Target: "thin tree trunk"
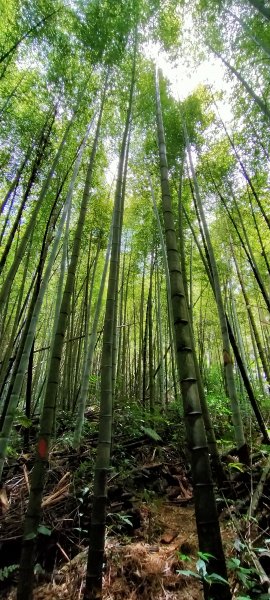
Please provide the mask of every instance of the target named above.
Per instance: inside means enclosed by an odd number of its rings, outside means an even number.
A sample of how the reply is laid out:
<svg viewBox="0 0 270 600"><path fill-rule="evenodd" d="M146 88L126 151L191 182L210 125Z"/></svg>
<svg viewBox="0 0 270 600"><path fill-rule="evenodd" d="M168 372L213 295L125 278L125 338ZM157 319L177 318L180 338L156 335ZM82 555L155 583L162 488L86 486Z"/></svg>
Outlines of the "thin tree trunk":
<svg viewBox="0 0 270 600"><path fill-rule="evenodd" d="M178 228L179 248L180 252L181 266L183 278L183 282L185 293L187 300L189 308L191 308L191 304L189 298L188 288L186 267L185 260L185 238L184 234L183 213L184 213L183 208L182 193L183 175L184 169L185 151L183 151L180 159L181 161L180 172L179 176L178 199Z"/></svg>
<svg viewBox="0 0 270 600"><path fill-rule="evenodd" d="M133 369L131 373L130 371L130 385L132 385L132 389L133 399L135 400L137 396L137 374L136 376L137 368L137 353L138 355L137 348L137 315L136 311L135 290L135 286L136 280L134 276L133 283L132 293L133 307L133 341L134 339L133 348Z"/></svg>
<svg viewBox="0 0 270 600"><path fill-rule="evenodd" d="M93 169L99 138L101 122L107 87L107 75L91 154L88 167L82 201L74 238L71 258L68 270L66 283L59 314L58 324L54 340L42 414L35 461L32 473L30 497L25 519L22 552L20 566L17 600L28 600L32 597L33 577L33 565L35 550L35 544L40 517L42 496L46 475L50 440L52 434L55 416L56 399L60 372L60 366L67 321L74 284L80 249L85 218L89 201Z"/></svg>
<svg viewBox="0 0 270 600"><path fill-rule="evenodd" d="M188 136L185 124L184 127L184 132L189 160L193 181L196 201L203 227L207 248L213 281L218 312L223 345L223 353L224 369L228 393L231 405L232 417L237 448L243 462L248 462L248 451L245 439L241 414L235 385L232 360L230 348L230 343L221 291L219 276L213 249L204 212L198 184L193 164Z"/></svg>
<svg viewBox="0 0 270 600"><path fill-rule="evenodd" d="M244 238L246 243L244 247L246 246L247 250L246 254L250 257L252 265L252 269L258 283L264 299L270 312L270 296L266 288L256 260L253 252L251 243L245 227L241 211L238 205L238 203L233 191L231 187L231 192L237 212L239 219L240 224L242 228ZM237 227L237 223L235 221L236 225Z"/></svg>
<svg viewBox="0 0 270 600"><path fill-rule="evenodd" d="M32 249L32 240L30 240L29 248L23 271L22 279L18 296L17 306L16 311L14 318L12 327L9 338L8 344L4 354L0 369L0 390L2 390L2 385L5 378L6 374L9 364L12 359L12 351L16 343L16 332L19 328L22 315L24 311L25 306L30 296L33 280L29 289L26 295L24 303L22 302L26 283L27 273L29 269L31 249ZM0 397L2 396L2 392L0 392Z"/></svg>
<svg viewBox="0 0 270 600"><path fill-rule="evenodd" d="M249 323L251 338L252 346L254 355L254 359L256 367L257 375L257 381L258 379L261 394L265 394L264 384L263 382L261 370L261 365L259 359L258 351L255 338L254 333L251 322L249 317ZM257 384L256 383L253 372L253 361L249 361L251 362L251 366L252 372L250 376L253 387ZM270 388L267 389L270 391Z"/></svg>
<svg viewBox="0 0 270 600"><path fill-rule="evenodd" d="M253 390L250 383L249 378L244 365L238 349L232 329L229 321L227 315L226 317L227 325L231 343L243 381L249 397L250 402L252 407L258 423L263 437L263 443L270 444L270 440L268 432L258 404L254 395Z"/></svg>
<svg viewBox="0 0 270 600"><path fill-rule="evenodd" d="M265 246L263 242L261 233L258 224L257 220L252 201L250 195L249 190L247 190L249 199L249 203L255 228L257 234L261 249L261 253L264 259L265 265L267 269L268 273L269 277L270 275L270 266L266 250L265 251Z"/></svg>
<svg viewBox="0 0 270 600"><path fill-rule="evenodd" d="M51 131L55 116L55 112L51 120L49 114L41 133L35 157L32 165L31 170L22 199L12 226L8 236L0 262L0 273L2 272L15 235L18 228L23 211L37 177L39 169L43 159L45 151L49 141ZM22 167L26 165L32 149L31 146L28 151ZM20 169L18 173L18 183L23 169Z"/></svg>
<svg viewBox="0 0 270 600"><path fill-rule="evenodd" d="M69 186L66 199L67 213L62 252L60 267L60 274L58 282L57 289L54 313L51 339L54 340L57 328L63 293L64 280L66 271L68 248L68 242L70 223L72 200L75 184L81 164L83 153L85 149L86 143L93 124L94 119L92 118L82 142L75 163L73 172ZM48 369L52 359L53 344L51 344L48 363Z"/></svg>
<svg viewBox="0 0 270 600"><path fill-rule="evenodd" d="M135 32L133 63L128 107L124 132L122 140L118 169L113 220L112 246L105 314L101 366L101 383L100 406L99 435L94 475L94 485L93 504L89 537L89 549L87 565L86 584L84 595L84 600L95 600L102 597L102 571L105 541L107 489L107 476L110 465L112 435L113 407L113 369L114 359L113 354L115 327L117 320L116 310L117 302L120 246L121 242L121 229L124 205L123 188L123 178L125 167L126 150L128 145L135 77L135 72L137 45L137 34Z"/></svg>
<svg viewBox="0 0 270 600"><path fill-rule="evenodd" d="M209 411L203 385L202 376L200 369L194 340L193 321L192 296L192 253L191 251L190 272L190 281L189 306L190 324L193 334L191 338L193 345L192 349L193 351L194 363L203 417L209 450L211 456L215 475L220 485L226 480L226 476L224 472L219 453L212 421ZM179 225L180 262L183 275L183 284L185 293L188 298L188 289L185 264L185 252L183 228L183 219L181 215ZM181 184L179 187L178 203L179 215L184 211L182 200L183 199L179 197L181 193Z"/></svg>
<svg viewBox="0 0 270 600"><path fill-rule="evenodd" d="M0 212L1 214L3 212L9 199L14 191L16 191L19 182L22 174L30 156L32 149L31 145L27 151L25 156L21 164L18 169L14 179L11 184L3 200L1 205Z"/></svg>
<svg viewBox="0 0 270 600"><path fill-rule="evenodd" d="M148 172L148 177L153 205L153 208L157 223L160 241L163 260L166 282L167 298L168 314L170 337L171 354L172 368L172 373L174 392L176 402L178 398L178 387L176 379L176 369L175 365L176 347L175 331L173 325L173 313L171 295L171 285L166 250L164 240L163 233L158 210L151 178Z"/></svg>
<svg viewBox="0 0 270 600"><path fill-rule="evenodd" d="M148 322L149 324L149 291L148 293L146 309L145 322L142 349L142 405L145 412L146 412L147 408L146 389L147 391L147 343L149 327Z"/></svg>
<svg viewBox="0 0 270 600"><path fill-rule="evenodd" d="M121 260L119 267L119 274L121 269L122 273L121 274L121 280L119 293L120 297L119 304L119 327L117 345L117 362L116 379L115 384L116 388L120 390L124 376L122 369L122 363L121 359L122 353L122 342L123 328L122 326L124 322L123 310L124 300L124 294L125 272L126 254L124 245L124 250L122 254L122 269L121 266Z"/></svg>
<svg viewBox="0 0 270 600"><path fill-rule="evenodd" d="M3 237L4 239L5 232L8 225L13 208L16 198L16 190L14 190L8 209L7 213L5 217L5 222L4 220L3 226L1 230L0 239L0 246L1 248Z"/></svg>
<svg viewBox="0 0 270 600"><path fill-rule="evenodd" d="M219 58L220 58L224 65L231 71L253 99L269 122L270 119L270 111L267 106L255 92L244 78L226 59L216 50L208 44L212 52Z"/></svg>
<svg viewBox="0 0 270 600"><path fill-rule="evenodd" d="M228 207L227 202L224 197L219 188L210 170L209 169L209 173L217 193L226 212L229 218L232 223L241 244L259 287L269 312L270 312L270 298L267 292L256 262L253 253L246 231L243 221L242 216L237 203L232 187L230 185L230 189L235 205L239 218L239 220L242 225L243 230L246 243L245 242L242 235L240 231L237 223Z"/></svg>
<svg viewBox="0 0 270 600"><path fill-rule="evenodd" d="M249 380L248 375L245 376L245 370L242 364L241 357L238 351L237 345L229 322L225 313L228 332L238 366L240 372L249 398L260 427L262 423L262 428L261 430L265 437L265 428L262 417L259 413L259 407L257 411L257 402L255 397L251 386ZM196 244L199 251L200 256L205 267L214 296L215 296L215 290L210 264L208 264L203 254L202 249L198 241L197 237L193 228L192 229L192 233ZM185 213L186 218L188 219L188 215ZM209 262L209 254L207 259Z"/></svg>
<svg viewBox="0 0 270 600"><path fill-rule="evenodd" d="M27 328L21 342L23 346L20 345L20 359L16 368L15 376L10 395L8 406L0 436L0 480L1 478L11 429L13 424L26 370L35 336L38 318L40 313L49 278L56 254L66 215L64 210L55 239L43 280L41 284L41 276L48 248L48 232L55 206L57 202L57 197L50 215L43 240L43 242L35 287L29 310Z"/></svg>
<svg viewBox="0 0 270 600"><path fill-rule="evenodd" d="M123 310L123 325L122 332L123 330L122 339L122 349L119 361L121 365L122 380L121 385L121 396L123 401L125 401L127 390L126 368L127 362L127 358L126 354L127 348L127 339L128 335L127 326L127 310L128 294L130 274L131 264L131 258L132 254L130 252L129 263L126 276L123 271L124 276L123 285L125 281L125 285L124 303Z"/></svg>
<svg viewBox="0 0 270 600"><path fill-rule="evenodd" d="M162 408L166 407L165 406L164 397L164 376L163 349L164 345L163 340L162 319L161 304L161 285L159 273L159 268L157 263L156 266L156 287L157 309L157 315L158 337L158 345L159 355L158 353L160 367L159 371L160 393L160 403Z"/></svg>
<svg viewBox="0 0 270 600"><path fill-rule="evenodd" d="M84 415L86 403L89 391L89 377L92 371L95 346L97 337L97 329L100 316L102 303L110 256L113 229L111 225L103 270L99 288L99 292L95 308L94 320L93 321L92 328L87 345L85 361L83 369L81 386L77 404L78 406L78 410L74 432L73 443L74 449L79 447L84 420Z"/></svg>
<svg viewBox="0 0 270 600"><path fill-rule="evenodd" d="M51 167L42 186L42 188L35 206L32 212L31 217L20 242L15 257L11 266L2 285L2 291L0 294L0 307L3 306L12 285L13 280L23 257L28 242L35 225L39 210L47 194L53 175L58 164L71 127L75 118L76 114L75 112L69 122L63 137Z"/></svg>
<svg viewBox="0 0 270 600"><path fill-rule="evenodd" d="M10 101L15 94L20 85L25 78L26 74L24 74L20 79L11 92L7 97L4 103L0 109L0 116L4 113Z"/></svg>
<svg viewBox="0 0 270 600"><path fill-rule="evenodd" d="M0 64L14 52L22 42L38 29L39 27L44 25L51 17L58 13L60 9L58 9L51 12L44 17L33 26L26 31L5 53L0 56Z"/></svg>
<svg viewBox="0 0 270 600"><path fill-rule="evenodd" d="M32 393L33 373L33 369L34 347L34 342L33 342L29 357L27 377L26 391L25 408L25 418L29 421L31 417L31 409ZM23 444L24 452L29 452L29 428L30 427L26 426L24 432L23 440Z"/></svg>
<svg viewBox="0 0 270 600"><path fill-rule="evenodd" d="M112 372L113 403L114 403L116 387L116 370L118 357L119 353L118 336L117 317L118 319L118 292L115 299L116 303L114 313L115 322L114 325L113 355ZM128 164L129 151L131 134L131 125L128 131L128 133L125 153L123 174L122 183L121 195L122 201L122 205L124 202L127 176ZM122 234L123 221L123 217L124 211L121 205L120 211L121 215L120 232L120 238ZM118 252L118 262L120 266L120 252L121 248L119 245ZM117 291L119 286L119 271L118 269L117 278Z"/></svg>
<svg viewBox="0 0 270 600"><path fill-rule="evenodd" d="M264 41L259 38L255 35L254 35L249 27L243 20L233 13L228 9L225 8L225 10L229 15L233 17L233 19L239 23L245 32L248 36L270 59L270 45L269 45ZM250 0L251 4L253 2Z"/></svg>
<svg viewBox="0 0 270 600"><path fill-rule="evenodd" d="M269 229L270 227L270 219L266 212L262 204L259 196L243 162L235 145L232 138L229 133L227 128L219 113L217 105L214 98L213 99L214 103L218 112L220 121L222 125L227 137L231 147L240 166L242 174L248 185L254 197L264 219Z"/></svg>
<svg viewBox="0 0 270 600"><path fill-rule="evenodd" d="M153 375L154 371L153 360L153 320L152 316L153 312L152 308L153 300L153 285L154 259L153 251L151 255L150 274L149 289L148 302L149 306L148 313L148 357L149 379L149 406L150 414L153 415L155 411L154 394L154 379ZM153 426L152 420L150 425Z"/></svg>
<svg viewBox="0 0 270 600"><path fill-rule="evenodd" d="M264 352L261 342L259 334L253 314L249 300L247 294L243 279L234 251L232 244L231 243L231 248L234 261L239 281L243 295L250 322L253 331L256 344L260 358L269 388L270 388L270 371L267 359Z"/></svg>
<svg viewBox="0 0 270 600"><path fill-rule="evenodd" d="M136 395L140 403L143 404L143 392L142 377L143 369L142 371L143 348L143 342L144 338L143 329L144 307L145 285L145 257L144 259L142 275L142 280L140 301L139 320L139 341L138 360L137 371L136 369L137 375L137 380Z"/></svg>

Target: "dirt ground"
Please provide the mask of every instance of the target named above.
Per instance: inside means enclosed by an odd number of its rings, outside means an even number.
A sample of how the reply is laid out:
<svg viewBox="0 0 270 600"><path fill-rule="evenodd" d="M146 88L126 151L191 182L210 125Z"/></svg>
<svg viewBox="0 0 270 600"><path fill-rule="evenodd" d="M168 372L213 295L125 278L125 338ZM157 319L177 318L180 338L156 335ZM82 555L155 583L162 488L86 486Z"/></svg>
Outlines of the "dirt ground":
<svg viewBox="0 0 270 600"><path fill-rule="evenodd" d="M201 584L194 579L185 577L177 573L178 569L194 569L196 560L197 542L194 510L193 506L174 506L167 502L161 502L152 506L143 505L139 508L143 514L143 525L137 533L134 540L125 539L123 543L114 537L108 537L106 544L106 570L103 583L103 600L202 600ZM34 591L34 600L60 600L70 598L78 600L83 597L83 590L87 556L86 549L71 561L66 563L62 569L53 574L50 582L37 585ZM181 561L179 554L189 555L192 561L187 564ZM17 591L14 589L5 597L9 600L15 600ZM150 542L152 537L156 542Z"/></svg>

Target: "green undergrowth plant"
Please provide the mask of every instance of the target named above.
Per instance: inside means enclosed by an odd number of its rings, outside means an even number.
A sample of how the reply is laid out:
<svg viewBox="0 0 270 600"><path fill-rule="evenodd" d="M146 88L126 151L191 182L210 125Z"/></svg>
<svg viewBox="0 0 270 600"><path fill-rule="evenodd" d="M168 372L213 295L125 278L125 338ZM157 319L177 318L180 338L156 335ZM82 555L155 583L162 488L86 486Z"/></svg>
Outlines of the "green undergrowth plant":
<svg viewBox="0 0 270 600"><path fill-rule="evenodd" d="M9 441L9 444L7 448L7 457L10 458L14 459L18 459L22 449L22 440L20 431L21 427L18 423L17 425L19 426L19 431L14 425L14 428L12 429Z"/></svg>
<svg viewBox="0 0 270 600"><path fill-rule="evenodd" d="M260 575L257 569L251 565L251 556L250 549L244 544L237 539L233 547L237 548L239 556L230 558L227 562L229 576L229 580L233 580L235 589L237 589L237 593L233 596L235 600L269 600L269 593L263 590L260 581ZM209 584L211 593L211 585L214 583L219 583L223 585L228 585L228 582L216 573L208 573L208 564L210 558L214 558L211 554L207 553L198 552L195 569L179 569L177 573L184 576L193 578ZM177 556L179 560L186 563L191 563L194 558L178 552ZM253 552L256 552L258 556L268 548L253 548ZM239 553L241 548L241 556Z"/></svg>
<svg viewBox="0 0 270 600"><path fill-rule="evenodd" d="M19 565L17 564L12 564L14 565L5 566L5 567L0 569L0 582L3 582L11 576L19 567Z"/></svg>
<svg viewBox="0 0 270 600"><path fill-rule="evenodd" d="M129 514L115 513L110 513L110 511L107 515L108 529L108 535L117 535L121 534L121 540L124 536L126 540L130 541L129 537L125 535L125 530L127 527L133 529L133 524L131 520L131 516Z"/></svg>
<svg viewBox="0 0 270 600"><path fill-rule="evenodd" d="M90 439L98 434L98 421L97 419L93 419L89 418L91 419L85 419L84 422L82 430L81 441L81 446L86 445L87 445L89 439ZM73 432L72 431L72 436L73 436ZM72 438L73 441L73 437Z"/></svg>
<svg viewBox="0 0 270 600"><path fill-rule="evenodd" d="M78 467L75 471L74 476L74 485L75 489L81 490L84 485L84 488L89 486L89 482L92 482L93 477L94 463L96 453L96 449L91 449L91 455L85 460L80 462Z"/></svg>
<svg viewBox="0 0 270 600"><path fill-rule="evenodd" d="M210 558L216 558L209 553L198 552L198 558L196 562L196 571L188 569L182 570L177 570L177 574L183 575L187 577L192 577L208 584L209 584L210 588L213 583L219 583L223 585L228 585L228 582L223 577L216 573L208 573L207 568ZM183 561L188 562L192 560L189 556L179 553L177 553L179 560Z"/></svg>
<svg viewBox="0 0 270 600"><path fill-rule="evenodd" d="M209 391L206 396L208 405L216 435L218 438L233 441L234 437L233 433L233 429L231 417L231 412L228 398L224 392Z"/></svg>
<svg viewBox="0 0 270 600"><path fill-rule="evenodd" d="M269 546L270 540L266 539L264 542L266 547L256 547L252 544L244 542L237 538L234 543L234 550L236 551L237 555L228 559L228 568L232 576L236 581L242 595L237 597L243 600L269 600L269 593L265 592L261 583L259 570L256 567L256 562L254 562L254 556L259 565L260 556L261 556L265 553L269 553Z"/></svg>
<svg viewBox="0 0 270 600"><path fill-rule="evenodd" d="M24 538L27 540L31 540L37 538L38 534L44 535L46 536L50 536L52 533L51 529L49 529L46 525L42 524L40 524L37 529L37 532L31 532Z"/></svg>
<svg viewBox="0 0 270 600"><path fill-rule="evenodd" d="M124 411L122 404L116 403L114 410L114 436L116 440L122 437L131 439L139 437L145 434L148 435L157 441L163 438L170 424L170 416L162 414L158 409L154 414L144 410L141 405L135 402L127 402Z"/></svg>
<svg viewBox="0 0 270 600"><path fill-rule="evenodd" d="M185 436L185 430L182 405L178 402L175 401L170 403L167 413L167 417L169 425L168 426L169 431L168 432L168 441L174 444L176 448L183 448L184 444Z"/></svg>
<svg viewBox="0 0 270 600"><path fill-rule="evenodd" d="M13 445L8 445L7 448L7 458L12 458L16 459L18 456L18 452Z"/></svg>

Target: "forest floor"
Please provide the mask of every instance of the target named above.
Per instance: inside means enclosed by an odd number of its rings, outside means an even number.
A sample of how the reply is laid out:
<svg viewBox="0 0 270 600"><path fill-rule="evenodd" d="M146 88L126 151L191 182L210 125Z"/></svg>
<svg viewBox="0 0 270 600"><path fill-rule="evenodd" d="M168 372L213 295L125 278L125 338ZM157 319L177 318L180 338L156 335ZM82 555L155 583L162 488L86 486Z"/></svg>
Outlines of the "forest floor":
<svg viewBox="0 0 270 600"><path fill-rule="evenodd" d="M160 447L152 441L142 439L124 443L120 449L115 449L115 460L108 486L108 519L103 589L105 600L202 600L202 585L199 579L179 574L179 570L189 570L195 572L198 558L197 538L192 488L185 458L179 455L173 447ZM58 446L52 449L45 497L43 501L43 521L38 539L37 549L34 600L74 598L79 600L83 595L87 556L87 533L91 508L91 476L94 458L89 459L90 451L88 445L80 450L80 456L73 450L67 451ZM28 454L9 462L6 473L6 485L0 490L1 528L0 565L0 598L14 600L16 596L17 564L19 560L24 514L29 494L29 477L34 456ZM234 483L238 500L234 503L223 498L220 506L222 538L227 559L238 556L235 543L245 539L241 514L246 515L250 497L250 484L237 469ZM235 598L239 597L239 582L233 575L231 583ZM267 500L261 508L261 515L269 513L269 505ZM237 514L234 507L238 501L242 513ZM258 538L258 527L256 523L253 537ZM248 536L252 536L252 527L248 524ZM1 580L2 567L8 569ZM269 536L267 529L263 522L265 537ZM259 533L260 541L263 536L261 527ZM262 499L263 505L268 496L264 495ZM254 488L257 480L253 478Z"/></svg>
<svg viewBox="0 0 270 600"><path fill-rule="evenodd" d="M151 544L143 539L123 542L117 537L108 537L106 544L106 570L103 583L103 600L179 600L201 600L202 598L200 582L177 575L177 570L181 568L181 561L176 557L180 547L187 539L186 546L191 549L196 551L196 529L194 515L194 509L190 507L171 507L166 504L159 504L158 526L163 525L165 533L164 540ZM83 588L86 568L87 548L61 569L51 576L52 581L36 586L34 592L34 600L52 600L72 598L79 599L83 597ZM14 588L6 597L10 600L16 599L16 592ZM145 512L148 516L151 507L145 506Z"/></svg>

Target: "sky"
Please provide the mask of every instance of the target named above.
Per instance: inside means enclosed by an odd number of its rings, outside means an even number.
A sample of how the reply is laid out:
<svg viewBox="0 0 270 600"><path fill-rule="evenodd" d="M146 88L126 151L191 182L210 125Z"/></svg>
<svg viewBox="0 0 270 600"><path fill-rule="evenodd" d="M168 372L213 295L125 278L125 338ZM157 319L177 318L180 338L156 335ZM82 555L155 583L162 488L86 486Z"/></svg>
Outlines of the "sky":
<svg viewBox="0 0 270 600"><path fill-rule="evenodd" d="M171 92L177 100L183 100L188 96L201 84L209 84L214 91L225 91L225 96L230 94L230 86L226 77L226 70L220 59L208 53L207 59L198 64L198 62L196 54L204 48L204 44L202 40L198 40L196 36L192 13L189 6L184 9L180 8L181 32L181 45L176 63L172 64L164 52L160 51L158 44L151 41L145 44L145 55L155 61L169 80L171 85ZM218 106L220 112L224 122L229 123L232 118L232 113L230 109L229 101L224 100Z"/></svg>
<svg viewBox="0 0 270 600"><path fill-rule="evenodd" d="M183 60L179 59L176 64L172 65L164 53L159 52L153 45L146 47L146 55L150 58L156 60L158 67L161 68L164 74L170 82L171 90L174 97L178 100L183 100L193 92L200 84L209 84L214 91L223 91L226 95L230 93L230 86L225 77L226 72L223 65L220 60L213 56L193 68ZM232 114L229 102L225 100L218 102L219 110L224 121L228 123L232 118Z"/></svg>
<svg viewBox="0 0 270 600"><path fill-rule="evenodd" d="M186 10L182 16L182 44L179 50L178 58L172 62L165 52L162 52L158 43L153 42L150 35L148 41L143 44L143 52L146 58L155 62L169 82L171 92L175 99L182 101L195 91L198 86L203 84L211 86L213 93L223 91L223 96L222 100L216 100L217 107L219 115L229 130L233 115L230 104L231 83L226 69L221 61L215 55L208 54L207 59L200 62L192 57L195 46L200 52L200 44L194 37L194 27L192 15L192 11ZM108 181L111 183L117 167L117 158L111 162L107 175ZM216 108L212 105L212 110L216 113ZM192 49L190 52L188 48Z"/></svg>
<svg viewBox="0 0 270 600"><path fill-rule="evenodd" d="M225 99L216 101L221 118L228 126L232 118L232 113L229 101L226 100L226 95L230 94L230 86L225 77L226 72L222 63L216 57L211 57L192 69L184 60L179 59L176 64L172 64L164 53L160 52L158 45L151 42L144 45L144 51L146 58L156 61L158 67L161 68L164 74L169 81L172 95L178 100L183 100L187 97L201 84L206 84L210 85L213 91L225 91ZM118 163L118 158L116 155L110 162L106 175L107 182L111 184L115 176Z"/></svg>

